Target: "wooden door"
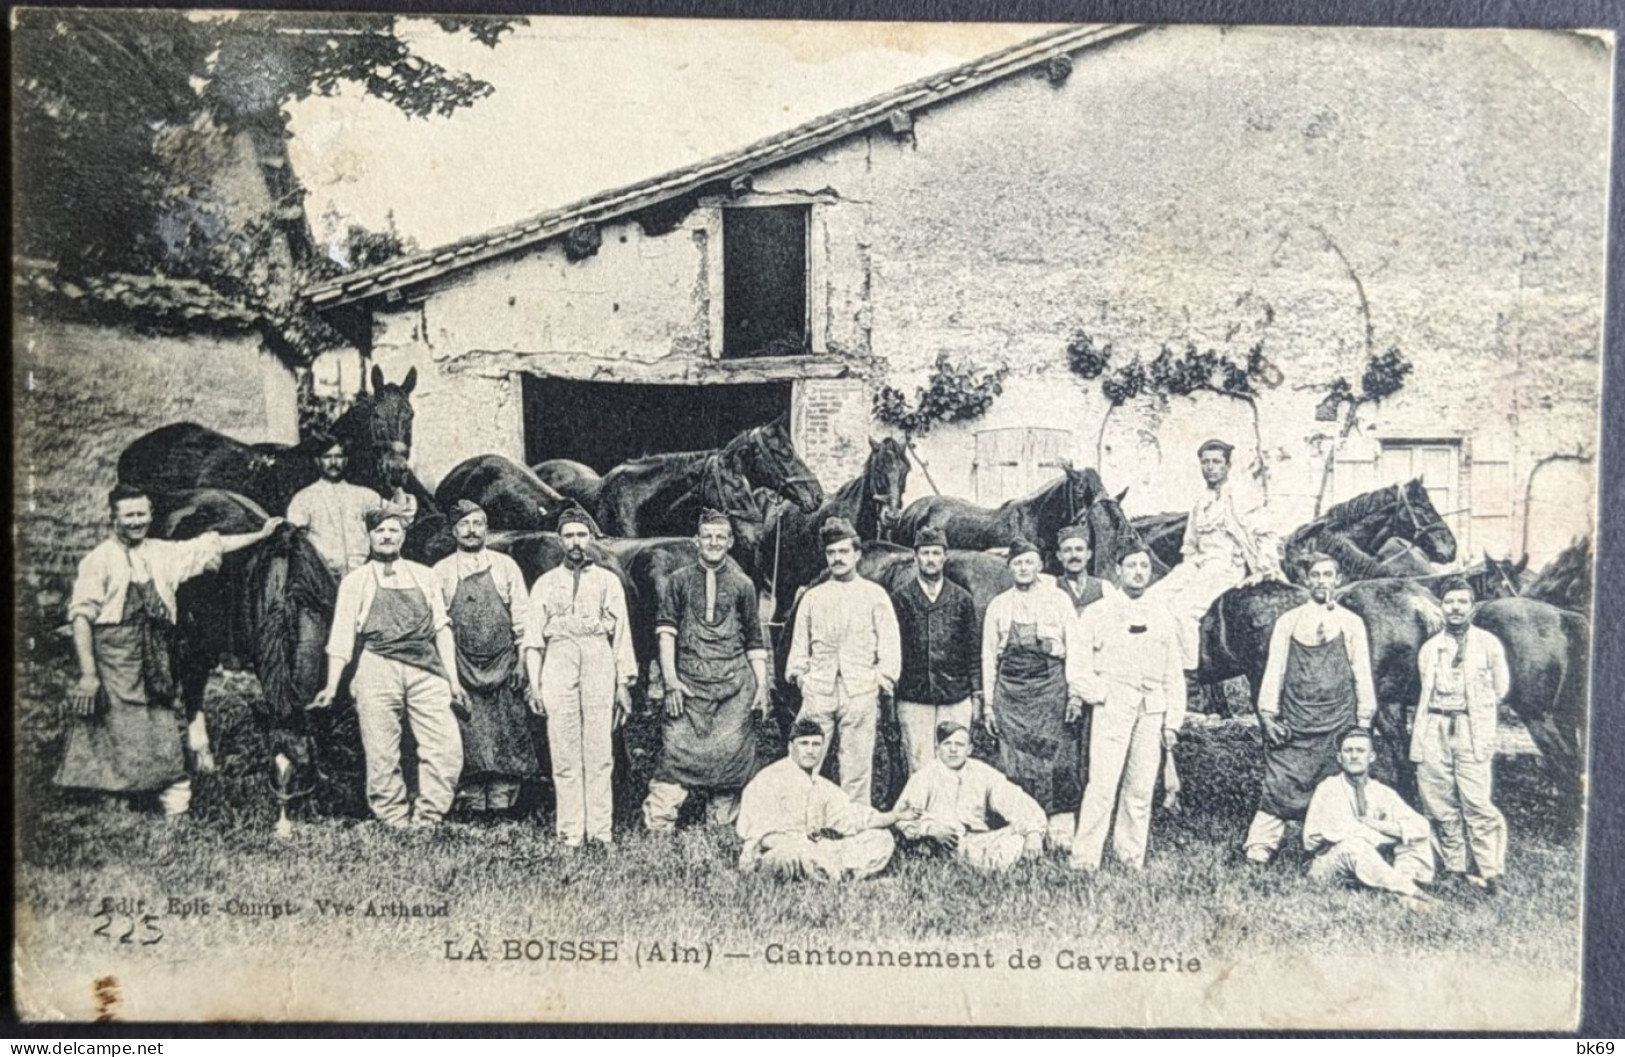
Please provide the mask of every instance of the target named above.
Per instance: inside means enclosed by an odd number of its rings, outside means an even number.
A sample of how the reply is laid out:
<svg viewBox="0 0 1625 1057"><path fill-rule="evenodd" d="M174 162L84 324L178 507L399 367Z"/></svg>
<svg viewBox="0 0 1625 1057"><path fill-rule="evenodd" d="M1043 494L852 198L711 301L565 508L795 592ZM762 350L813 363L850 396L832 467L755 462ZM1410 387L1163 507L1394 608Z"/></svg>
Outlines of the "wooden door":
<svg viewBox="0 0 1625 1057"><path fill-rule="evenodd" d="M1060 462L1071 455L1071 432L1067 430L1019 427L978 431L976 435L976 458L973 467L975 502L985 506L994 506L1010 499L1025 496L1061 473Z"/></svg>

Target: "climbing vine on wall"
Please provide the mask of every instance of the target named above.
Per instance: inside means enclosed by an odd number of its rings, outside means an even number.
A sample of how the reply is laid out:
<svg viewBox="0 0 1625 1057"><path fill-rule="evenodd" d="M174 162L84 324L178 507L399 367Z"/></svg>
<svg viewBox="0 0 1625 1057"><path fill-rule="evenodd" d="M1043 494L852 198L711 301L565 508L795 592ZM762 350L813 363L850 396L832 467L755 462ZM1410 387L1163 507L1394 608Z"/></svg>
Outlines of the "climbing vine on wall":
<svg viewBox="0 0 1625 1057"><path fill-rule="evenodd" d="M1002 392L1002 384L1009 367L1002 364L995 368L980 368L956 363L944 352L938 356L925 385L916 389L912 403L900 389L888 385L881 388L874 399L874 415L882 423L896 428L910 438L926 435L935 425L973 421L983 416Z"/></svg>
<svg viewBox="0 0 1625 1057"><path fill-rule="evenodd" d="M1358 390L1341 374L1326 385L1325 395L1316 408L1316 418L1320 421L1333 422L1343 415L1343 424L1335 438L1327 445L1315 510L1317 517L1322 510L1330 484L1337 451L1358 425L1358 414L1362 407L1376 404L1399 392L1415 368L1407 357L1395 347L1380 355L1370 357L1361 376Z"/></svg>

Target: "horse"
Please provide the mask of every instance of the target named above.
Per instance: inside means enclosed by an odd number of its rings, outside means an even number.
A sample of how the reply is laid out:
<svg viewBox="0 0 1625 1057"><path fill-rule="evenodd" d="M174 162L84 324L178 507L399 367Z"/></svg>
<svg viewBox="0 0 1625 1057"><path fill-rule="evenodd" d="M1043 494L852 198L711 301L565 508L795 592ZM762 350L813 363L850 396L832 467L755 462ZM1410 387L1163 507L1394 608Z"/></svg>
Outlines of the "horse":
<svg viewBox="0 0 1625 1057"><path fill-rule="evenodd" d="M1133 526L1150 549L1154 557L1169 569L1179 564L1183 556L1181 550L1189 513L1162 513L1140 516L1132 519Z"/></svg>
<svg viewBox="0 0 1625 1057"><path fill-rule="evenodd" d="M812 582L826 568L818 530L829 517L840 517L851 523L862 541L877 540L890 531L902 508L901 498L906 488L909 471L908 457L900 442L888 437L880 441L870 440L870 453L861 473L843 485L811 513L788 503L778 508L761 535L753 565L765 575L777 618L792 604L799 590Z"/></svg>
<svg viewBox="0 0 1625 1057"><path fill-rule="evenodd" d="M495 530L542 530L554 527L557 515L567 503L566 498L521 464L498 454L487 454L470 458L458 464L442 479L434 496L440 509L449 511L459 499L469 499L485 509L490 529Z"/></svg>
<svg viewBox="0 0 1625 1057"><path fill-rule="evenodd" d="M760 485L769 487L809 513L824 500L818 480L794 452L785 415L770 422L744 431L720 449L648 456L618 465L603 477L596 514L602 529L608 535L630 537L692 534L704 502L703 495L706 479L718 482L744 481L747 489Z"/></svg>
<svg viewBox="0 0 1625 1057"><path fill-rule="evenodd" d="M267 736L273 764L272 790L279 802L278 835L289 835L288 804L310 790L316 768L317 740L327 736L332 718L305 711L323 683L326 646L338 581L302 530L286 524L265 541L224 557L219 569L189 580L177 592L176 632L173 652L180 698L190 722L189 743L200 772L215 770L204 705L206 683L217 664L253 670L263 692L255 704L255 722ZM249 498L217 489L155 495L154 537L189 540L208 530L231 534L255 531L266 521L267 513Z"/></svg>
<svg viewBox="0 0 1625 1057"><path fill-rule="evenodd" d="M1456 559L1456 540L1433 505L1419 477L1414 479L1365 493L1337 505L1291 534L1283 546L1283 565L1289 569L1299 568L1308 555L1319 551L1337 559L1345 582L1388 577L1412 571L1432 571L1412 565L1395 566L1408 551L1403 548L1383 549L1396 540L1417 546L1428 561L1443 564Z"/></svg>
<svg viewBox="0 0 1625 1057"><path fill-rule="evenodd" d="M1482 601L1519 595L1522 575L1527 565L1527 556L1515 563L1509 558L1493 560L1486 551L1482 563L1456 572L1409 577L1412 581L1437 593L1447 583L1456 578L1466 579L1476 600Z"/></svg>
<svg viewBox="0 0 1625 1057"><path fill-rule="evenodd" d="M927 526L942 529L951 549L983 550L1009 547L1018 536L1035 544L1046 556L1055 553L1055 536L1062 527L1076 522L1082 513L1107 492L1096 469L1079 469L1062 460L1063 475L1025 497L1007 501L996 508L986 508L955 497L936 495L923 497L911 503L903 513L894 533L897 542L912 547L919 531Z"/></svg>
<svg viewBox="0 0 1625 1057"><path fill-rule="evenodd" d="M165 425L136 439L120 455L117 480L156 493L214 489L240 493L271 513L284 514L293 495L319 478L315 460L321 441L308 438L293 446L263 443L246 444L194 422ZM381 370L375 365L371 373L372 393L361 398L331 426L331 435L344 443L348 458L347 479L387 497L401 488L418 500L420 513L435 510L434 498L410 470L413 412L409 398L418 377L413 367L400 384L385 383Z"/></svg>
<svg viewBox="0 0 1625 1057"><path fill-rule="evenodd" d="M1521 594L1525 597L1541 601L1572 612L1587 615L1591 612L1592 592L1592 574L1591 541L1589 535L1576 538L1562 551L1542 568L1523 589Z"/></svg>
<svg viewBox="0 0 1625 1057"><path fill-rule="evenodd" d="M546 485L568 499L577 503L591 513L596 511L603 478L590 467L572 460L554 459L537 463L531 467L532 472Z"/></svg>

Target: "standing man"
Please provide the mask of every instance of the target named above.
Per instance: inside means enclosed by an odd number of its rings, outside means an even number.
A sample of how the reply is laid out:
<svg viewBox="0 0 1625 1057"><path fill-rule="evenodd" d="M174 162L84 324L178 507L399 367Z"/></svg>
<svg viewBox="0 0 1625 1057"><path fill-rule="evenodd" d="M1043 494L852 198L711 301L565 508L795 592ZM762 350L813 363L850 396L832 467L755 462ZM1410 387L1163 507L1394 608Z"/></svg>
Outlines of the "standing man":
<svg viewBox="0 0 1625 1057"><path fill-rule="evenodd" d="M992 766L970 758L971 736L966 725L946 720L936 730L936 760L910 778L896 806L905 815L917 812L919 817L899 821L895 827L904 838L947 851L977 869L996 871L1009 869L1022 859L1037 859L1042 853L1047 821L1039 804Z"/></svg>
<svg viewBox="0 0 1625 1057"><path fill-rule="evenodd" d="M926 526L915 539L916 576L892 596L902 647L902 667L896 690L896 711L911 776L932 762L938 726L944 722L968 727L981 705L981 674L977 662L981 631L970 592L945 579L946 541L942 529Z"/></svg>
<svg viewBox="0 0 1625 1057"><path fill-rule="evenodd" d="M288 505L287 519L290 524L307 529L309 541L339 578L367 563L370 551L369 533L364 520L367 514L383 508L383 499L372 490L346 481L347 455L342 442L324 433L312 438L320 449L315 459L322 478L293 495Z"/></svg>
<svg viewBox="0 0 1625 1057"><path fill-rule="evenodd" d="M993 599L984 617L981 652L983 685L991 688L983 712L988 731L999 738L999 768L1043 807L1047 817L1051 846L1069 852L1077 825L1076 812L1081 798L1079 741L1066 722L1080 712L1085 658L1076 613L1066 595L1051 582L1039 577L1040 557L1034 544L1019 538L1010 546L1007 558L1014 585Z"/></svg>
<svg viewBox="0 0 1625 1057"><path fill-rule="evenodd" d="M529 724L520 651L528 623L529 599L522 573L510 556L486 548L487 516L479 505L463 498L450 511L457 550L434 567L455 640L458 678L468 696L468 715L460 721L464 760L455 805L484 818L513 811L524 783L539 777L540 767Z"/></svg>
<svg viewBox="0 0 1625 1057"><path fill-rule="evenodd" d="M1282 615L1274 625L1257 706L1264 737L1264 774L1260 804L1243 843L1247 859L1259 865L1271 861L1284 835L1286 818L1302 818L1310 797L1321 780L1338 773L1339 738L1352 727L1369 728L1376 704L1367 632L1362 619L1335 601L1340 571L1334 558L1316 553L1305 562L1311 600Z"/></svg>
<svg viewBox="0 0 1625 1057"><path fill-rule="evenodd" d="M1317 785L1305 815L1303 835L1304 848L1315 855L1308 868L1309 878L1327 884L1350 883L1393 892L1417 902L1431 901L1416 885L1431 883L1436 872L1430 824L1393 790L1368 776L1374 748L1368 731L1353 728L1339 738L1338 760L1341 773L1326 778Z"/></svg>
<svg viewBox="0 0 1625 1057"><path fill-rule="evenodd" d="M859 540L854 527L843 518L831 517L819 529L831 577L807 590L798 603L785 677L800 688L803 702L797 718L815 720L828 736L838 731L841 788L850 799L866 807L872 803L872 769L880 693L892 694L901 669L900 631L890 598L881 586L858 576Z"/></svg>
<svg viewBox="0 0 1625 1057"><path fill-rule="evenodd" d="M1175 620L1158 601L1145 593L1152 573L1151 552L1142 542L1128 545L1118 558L1121 589L1106 596L1081 619L1084 658L1084 699L1094 711L1088 745L1089 770L1071 856L1072 869L1092 871L1100 866L1109 831L1117 860L1136 869L1143 868L1149 832L1152 798L1163 752L1174 749L1186 710L1186 687Z"/></svg>
<svg viewBox="0 0 1625 1057"><path fill-rule="evenodd" d="M811 878L823 881L844 881L870 877L885 869L896 848L889 826L918 817L918 808L879 813L866 803L854 802L818 773L825 750L825 729L814 720L799 717L791 727L787 756L761 770L744 789L736 829L743 842L738 866L744 872L765 871L787 879Z"/></svg>
<svg viewBox="0 0 1625 1057"><path fill-rule="evenodd" d="M1056 553L1064 573L1055 581L1072 603L1080 619L1086 610L1109 594L1115 595L1119 590L1109 581L1091 576L1087 571L1091 556L1091 546L1088 525L1067 525L1058 532ZM1089 772L1090 727L1094 710L1084 707L1076 721L1080 747L1079 786L1086 789Z"/></svg>
<svg viewBox="0 0 1625 1057"><path fill-rule="evenodd" d="M379 508L366 513L371 559L340 582L328 645L327 681L310 706L323 709L331 705L353 658L355 662L351 685L366 762L368 803L377 819L391 826L433 826L450 810L463 764L463 747L454 709L466 711L468 700L458 677L457 646L435 572L400 556L406 528L401 514ZM403 717L411 726L419 760L416 798L408 802L400 751Z"/></svg>
<svg viewBox="0 0 1625 1057"><path fill-rule="evenodd" d="M1418 789L1425 814L1437 823L1443 866L1454 882L1468 881L1493 894L1505 869L1507 830L1505 818L1492 802L1492 770L1497 741L1497 713L1511 683L1503 644L1492 632L1470 625L1475 603L1471 585L1459 576L1445 582L1440 593L1446 628L1423 645L1417 658L1422 688L1412 727L1410 759L1417 764ZM1467 855L1470 849L1477 875L1469 875Z"/></svg>
<svg viewBox="0 0 1625 1057"><path fill-rule="evenodd" d="M107 496L113 535L80 560L68 609L80 678L66 699L70 720L57 785L123 795L155 794L165 814L175 816L189 811L192 789L187 769L185 724L171 667L170 643L176 612L176 591L183 582L218 567L221 556L268 538L284 520L270 517L256 533L223 536L211 531L185 542L147 539L153 518L152 501L144 490L118 483Z"/></svg>
<svg viewBox="0 0 1625 1057"><path fill-rule="evenodd" d="M565 562L540 576L530 592L531 623L525 653L534 712L547 718L553 781L557 798L556 833L565 847L580 848L586 840L606 846L612 842L613 788L613 735L630 711L630 688L637 674L624 589L616 575L593 562L587 551L593 535L590 518L574 504L559 515L558 531L565 549Z"/></svg>
<svg viewBox="0 0 1625 1057"><path fill-rule="evenodd" d="M732 523L726 515L709 508L702 512L695 537L700 561L676 570L666 582L657 609L656 628L662 677L666 688L661 753L642 811L650 832L673 832L680 809L693 789L710 790L706 816L711 824L732 824L739 814L739 792L756 772L754 717L768 715L767 651L758 614L758 599L754 584L727 558L733 544Z"/></svg>
<svg viewBox="0 0 1625 1057"><path fill-rule="evenodd" d="M1233 446L1219 439L1209 439L1198 448L1201 471L1207 487L1188 518L1181 548L1182 559L1156 586L1155 591L1178 622L1184 669L1194 671L1199 663L1199 624L1209 607L1226 590L1264 578L1283 579L1279 564L1279 543L1262 527L1263 506L1243 500L1229 477Z"/></svg>

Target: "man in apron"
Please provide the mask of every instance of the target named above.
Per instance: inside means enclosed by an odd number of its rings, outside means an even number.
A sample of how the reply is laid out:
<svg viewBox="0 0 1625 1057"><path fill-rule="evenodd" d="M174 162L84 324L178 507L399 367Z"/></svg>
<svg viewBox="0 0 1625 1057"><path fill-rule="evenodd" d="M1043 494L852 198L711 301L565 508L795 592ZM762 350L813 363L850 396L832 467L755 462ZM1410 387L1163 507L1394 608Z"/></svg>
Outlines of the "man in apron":
<svg viewBox="0 0 1625 1057"><path fill-rule="evenodd" d="M486 548L487 516L479 505L463 498L451 508L457 550L434 566L453 631L459 679L468 696L468 714L460 723L464 757L462 775L454 805L475 816L488 819L514 810L525 782L538 778L540 767L523 691L524 674L519 651L528 623L528 590L519 567L509 556Z"/></svg>
<svg viewBox="0 0 1625 1057"><path fill-rule="evenodd" d="M540 576L532 587L525 658L532 693L531 710L547 718L552 775L557 801L555 829L565 847L579 848L589 841L605 847L613 841L613 734L630 712L630 687L638 675L624 590L616 574L593 563L586 550L593 534L591 519L578 505L561 512L557 528L566 551L565 562Z"/></svg>
<svg viewBox="0 0 1625 1057"><path fill-rule="evenodd" d="M1335 559L1317 553L1306 562L1310 601L1282 615L1274 626L1257 706L1265 741L1263 785L1259 807L1244 840L1246 859L1259 865L1271 861L1284 836L1286 819L1302 819L1314 790L1323 779L1339 773L1338 746L1342 734L1355 727L1368 728L1377 709L1367 632L1361 618L1334 601L1340 573Z"/></svg>
<svg viewBox="0 0 1625 1057"><path fill-rule="evenodd" d="M701 515L696 538L700 561L677 570L668 578L657 606L656 629L665 691L662 750L642 811L650 832L673 832L680 809L693 789L710 790L706 821L729 826L737 819L739 792L756 772L754 716L766 717L768 707L767 652L759 619L756 586L727 557L734 541L731 523L726 515L708 508Z"/></svg>
<svg viewBox="0 0 1625 1057"><path fill-rule="evenodd" d="M988 731L999 738L999 768L1045 808L1051 845L1057 851L1070 852L1077 822L1075 813L1081 800L1080 769L1081 746L1067 719L1081 713L1084 656L1076 613L1066 594L1039 574L1040 558L1035 545L1020 538L1009 547L1008 560L1015 585L992 600L984 617L982 640L983 686L989 688L983 712Z"/></svg>
<svg viewBox="0 0 1625 1057"><path fill-rule="evenodd" d="M467 712L467 699L458 677L456 644L435 572L399 556L406 528L402 514L383 508L366 513L371 555L368 563L346 575L340 583L329 640L327 681L310 706L323 709L332 703L353 659L354 670L350 683L366 760L368 802L376 818L391 826L433 826L450 810L463 763L463 748L454 709ZM416 794L409 802L400 753L403 717L411 726L419 760Z"/></svg>
<svg viewBox="0 0 1625 1057"><path fill-rule="evenodd" d="M270 517L258 532L223 536L212 531L185 542L147 539L154 513L149 495L122 483L108 495L114 537L97 546L79 564L68 610L80 676L68 698L69 723L62 762L54 780L61 786L118 794L156 794L165 814L180 815L189 809L192 791L186 763L185 726L171 668L170 640L176 613L176 591L182 582L218 567L221 556L269 537L284 520Z"/></svg>

